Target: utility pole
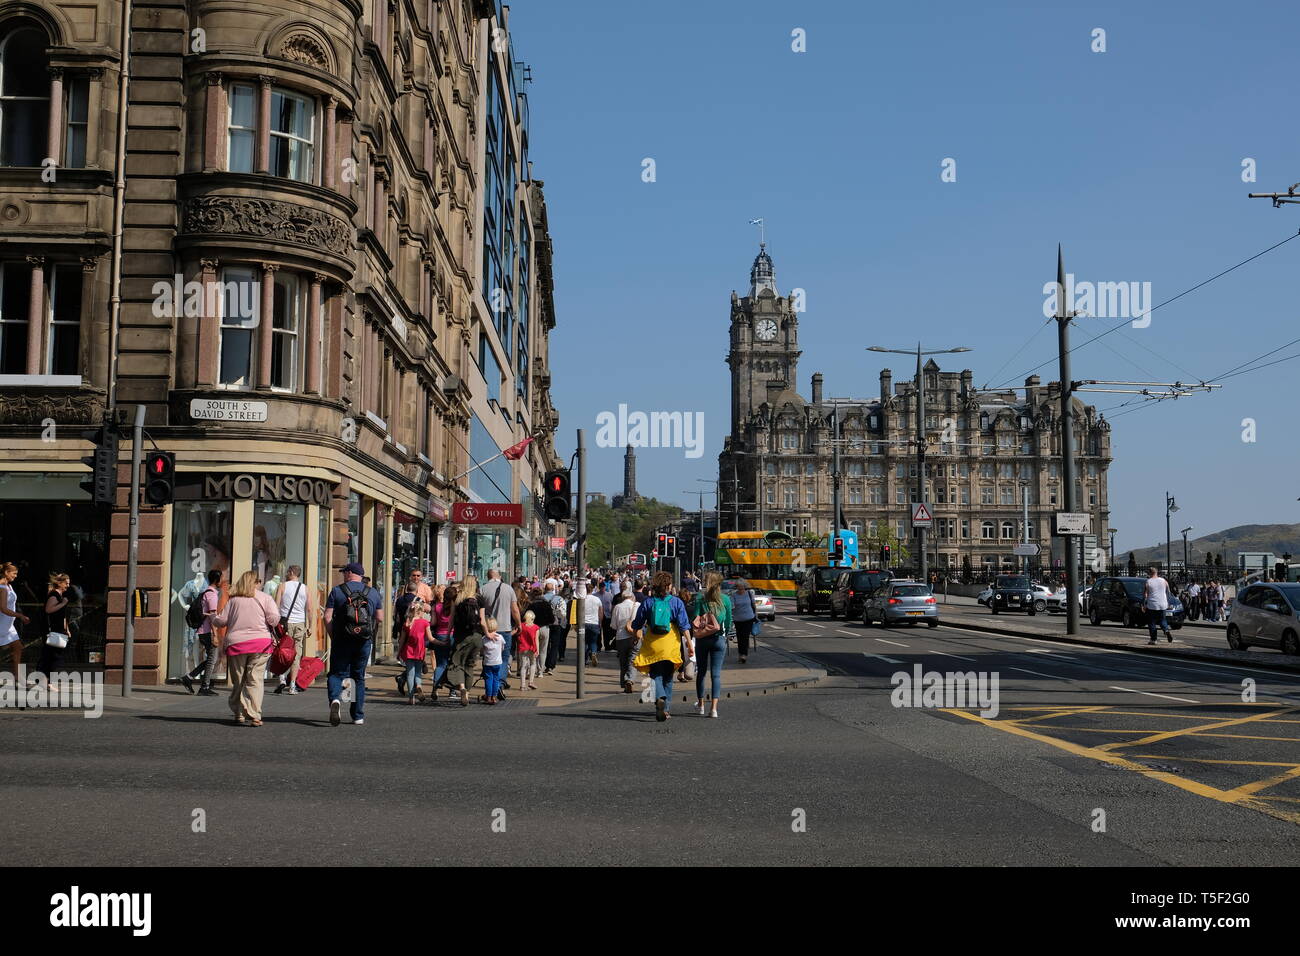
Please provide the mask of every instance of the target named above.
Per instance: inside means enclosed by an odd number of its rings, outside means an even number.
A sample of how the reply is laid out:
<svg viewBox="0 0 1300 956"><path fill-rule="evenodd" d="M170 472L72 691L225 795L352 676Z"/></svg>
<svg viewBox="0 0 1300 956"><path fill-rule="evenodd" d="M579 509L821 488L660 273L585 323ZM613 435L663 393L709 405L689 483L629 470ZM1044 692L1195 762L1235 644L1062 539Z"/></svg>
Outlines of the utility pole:
<svg viewBox="0 0 1300 956"><path fill-rule="evenodd" d="M576 577L575 588L575 601L580 602L575 614L577 638L576 699L582 699L584 695L585 663L586 649L583 605L586 595L585 560L586 512L586 463L584 430L577 429L578 484L577 495L578 509L575 548Z"/></svg>
<svg viewBox="0 0 1300 956"><path fill-rule="evenodd" d="M1164 564L1164 570L1167 577L1170 573L1170 567L1172 563L1171 540L1171 514L1180 510L1174 499L1167 490L1166 495L1166 556Z"/></svg>
<svg viewBox="0 0 1300 956"><path fill-rule="evenodd" d="M1058 325L1059 372L1061 396L1061 446L1065 512L1076 512L1074 438L1072 400L1072 383L1070 369L1069 324L1075 313L1068 310L1066 300L1066 283L1062 249L1058 243L1057 304L1055 319ZM1077 634L1079 627L1079 609L1078 605L1079 573L1076 551L1078 544L1075 535L1064 535L1064 554L1066 570L1066 590L1067 635Z"/></svg>
<svg viewBox="0 0 1300 956"><path fill-rule="evenodd" d="M828 541L828 548L834 549L834 540L840 529L841 503L840 496L841 492L840 455L841 425L838 406L834 406L833 411L832 448L832 513Z"/></svg>
<svg viewBox="0 0 1300 956"><path fill-rule="evenodd" d="M137 404L133 426L131 478L129 498L129 533L127 575L125 591L123 664L121 696L131 698L133 678L135 595L138 571L139 509L140 478L145 410L145 406Z"/></svg>

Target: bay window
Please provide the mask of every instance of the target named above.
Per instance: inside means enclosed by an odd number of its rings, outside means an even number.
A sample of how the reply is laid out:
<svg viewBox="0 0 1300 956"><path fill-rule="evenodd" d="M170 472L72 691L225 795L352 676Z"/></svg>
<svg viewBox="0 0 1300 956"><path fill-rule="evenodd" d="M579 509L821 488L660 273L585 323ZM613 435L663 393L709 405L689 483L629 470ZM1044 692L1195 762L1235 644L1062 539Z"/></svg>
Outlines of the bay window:
<svg viewBox="0 0 1300 956"><path fill-rule="evenodd" d="M258 279L253 267L225 267L220 272L222 285L220 327L219 384L234 388L251 388L253 384L253 355L254 333L258 324Z"/></svg>
<svg viewBox="0 0 1300 956"><path fill-rule="evenodd" d="M315 115L313 102L306 97L274 88L271 95L269 171L271 175L306 182L313 180Z"/></svg>
<svg viewBox="0 0 1300 956"><path fill-rule="evenodd" d="M252 85L232 84L229 93L227 144L227 167L230 172L249 173L254 172L256 133L256 91Z"/></svg>
<svg viewBox="0 0 1300 956"><path fill-rule="evenodd" d="M306 314L306 284L296 274L280 271L275 274L274 288L270 385L273 389L298 390L298 345L303 318Z"/></svg>
<svg viewBox="0 0 1300 956"><path fill-rule="evenodd" d="M67 168L80 168L86 165L89 100L89 81L84 78L72 78L67 85L65 105L65 131L63 165Z"/></svg>

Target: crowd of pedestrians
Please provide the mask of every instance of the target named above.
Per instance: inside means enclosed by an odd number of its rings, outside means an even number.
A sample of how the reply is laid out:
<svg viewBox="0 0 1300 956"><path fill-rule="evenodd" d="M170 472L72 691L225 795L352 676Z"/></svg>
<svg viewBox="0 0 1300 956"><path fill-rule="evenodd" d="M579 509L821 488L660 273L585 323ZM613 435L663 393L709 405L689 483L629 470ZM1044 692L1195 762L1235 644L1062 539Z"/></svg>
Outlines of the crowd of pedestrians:
<svg viewBox="0 0 1300 956"><path fill-rule="evenodd" d="M330 725L342 724L345 704L352 725L365 724L366 676L382 627L391 628L393 657L401 667L395 686L408 705L496 705L518 691L534 691L566 661L570 631L588 668L616 666L619 686L628 695L649 687L656 720L669 721L675 681L696 681L696 714L717 718L723 669L729 638L738 640L742 664L747 658L755 611L751 592L743 580L736 585L735 599L722 591L722 575L710 572L702 582L689 572L679 586L669 573L594 572L580 578L572 570L551 569L544 575L507 582L496 569L444 585L430 585L414 570L386 619L381 593L371 585L361 564L350 562L320 608L329 637L326 689ZM225 654L230 684L229 707L237 725L261 726L265 674L274 657L284 657L275 693L299 694L298 673L318 609L313 591L302 583L301 567L289 567L274 596L264 593L258 572L250 569L231 586L214 570L186 613L205 652L203 661L180 680L188 691L210 696L219 655ZM223 583L230 586L228 599L220 600Z"/></svg>

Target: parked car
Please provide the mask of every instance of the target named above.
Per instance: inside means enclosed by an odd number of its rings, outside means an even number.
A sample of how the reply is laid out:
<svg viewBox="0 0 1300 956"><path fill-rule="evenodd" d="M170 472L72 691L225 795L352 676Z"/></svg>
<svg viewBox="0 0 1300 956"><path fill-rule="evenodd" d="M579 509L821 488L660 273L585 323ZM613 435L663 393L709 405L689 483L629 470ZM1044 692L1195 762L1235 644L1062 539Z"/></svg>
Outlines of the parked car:
<svg viewBox="0 0 1300 956"><path fill-rule="evenodd" d="M831 595L836 580L843 569L828 567L815 567L805 571L797 587L796 594L796 613L805 613L816 614L829 608Z"/></svg>
<svg viewBox="0 0 1300 956"><path fill-rule="evenodd" d="M1106 621L1120 621L1124 627L1144 627L1147 622L1144 594L1145 577L1102 577L1093 585L1088 602L1089 620L1095 627ZM1185 610L1180 600L1170 594L1168 619L1171 629L1180 629L1184 622Z"/></svg>
<svg viewBox="0 0 1300 956"><path fill-rule="evenodd" d="M829 607L831 620L841 615L847 619L861 618L865 598L884 584L893 579L893 573L885 568L875 570L842 570L837 579L830 598Z"/></svg>
<svg viewBox="0 0 1300 956"><path fill-rule="evenodd" d="M986 607L991 606L990 604L993 594L993 587L990 585L984 588L977 597L977 603Z"/></svg>
<svg viewBox="0 0 1300 956"><path fill-rule="evenodd" d="M775 606L771 595L762 589L752 588L752 592L756 615L759 620L774 621L776 616Z"/></svg>
<svg viewBox="0 0 1300 956"><path fill-rule="evenodd" d="M1036 603L1043 600L1034 590L1028 578L1023 575L998 575L995 580L990 605L992 613L996 615L1003 611L1025 611L1031 616L1037 613Z"/></svg>
<svg viewBox="0 0 1300 956"><path fill-rule="evenodd" d="M1275 647L1290 655L1300 655L1300 583L1250 584L1238 594L1228 618L1227 638L1230 648L1243 651L1253 645Z"/></svg>
<svg viewBox="0 0 1300 956"><path fill-rule="evenodd" d="M893 579L877 588L864 602L863 623L869 627L873 621L879 621L885 627L904 622L914 625L923 622L932 628L939 626L938 605L929 586L921 582Z"/></svg>

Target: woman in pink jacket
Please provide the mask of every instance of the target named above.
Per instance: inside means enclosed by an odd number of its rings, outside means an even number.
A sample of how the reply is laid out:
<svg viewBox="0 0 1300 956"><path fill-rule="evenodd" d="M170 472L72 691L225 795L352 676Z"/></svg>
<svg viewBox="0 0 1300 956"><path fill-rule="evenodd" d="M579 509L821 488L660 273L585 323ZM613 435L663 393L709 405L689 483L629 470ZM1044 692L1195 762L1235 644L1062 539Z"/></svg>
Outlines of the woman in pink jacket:
<svg viewBox="0 0 1300 956"><path fill-rule="evenodd" d="M280 619L280 612L272 597L262 591L259 576L256 571L247 571L240 577L223 609L213 618L213 625L226 628L223 644L231 686L229 705L238 725L262 726L263 674L274 646L274 629Z"/></svg>

